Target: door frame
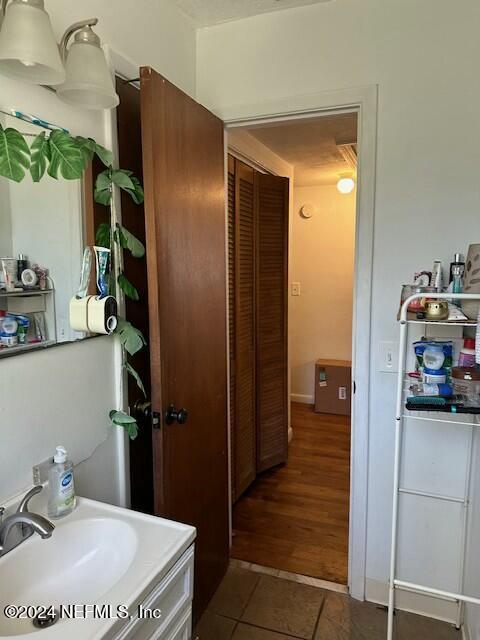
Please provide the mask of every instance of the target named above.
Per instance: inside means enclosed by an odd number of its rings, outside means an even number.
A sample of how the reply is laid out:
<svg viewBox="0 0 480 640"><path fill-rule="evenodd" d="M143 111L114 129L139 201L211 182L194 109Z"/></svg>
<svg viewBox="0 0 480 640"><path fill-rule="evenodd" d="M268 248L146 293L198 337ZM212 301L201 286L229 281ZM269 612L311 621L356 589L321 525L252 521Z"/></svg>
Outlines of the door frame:
<svg viewBox="0 0 480 640"><path fill-rule="evenodd" d="M245 105L209 108L224 121L226 130L225 143L225 166L228 167L228 129L276 121L285 121L336 113L358 111L358 123L359 170L357 180L357 213L355 259L352 376L357 383L356 393L352 397L352 428L349 544L349 575L348 584L352 597L364 601L365 593L367 534L369 423L370 355L371 351L371 312L375 201L378 85L337 90L287 97ZM118 429L115 434L119 489L118 503L125 507L129 504L128 440ZM104 46L112 72L127 78L137 78L139 65L111 47ZM114 150L116 146L115 128L116 124L115 111L106 113L105 122L106 133ZM121 375L117 374L118 404L126 406L125 381ZM116 365L120 363L121 349L117 346L115 355ZM357 330L358 326L362 328L362 335ZM226 242L228 238L228 231L226 227Z"/></svg>
<svg viewBox="0 0 480 640"><path fill-rule="evenodd" d="M371 318L375 201L378 85L362 87L280 98L262 103L212 109L225 123L227 148L229 129L279 122L285 122L347 112L356 112L358 116L358 142L359 166L357 178L355 261L352 337L352 376L356 389L352 397L352 425L350 493L349 554L348 584L351 596L364 601L365 595L367 539L368 478L369 432L369 398L371 358Z"/></svg>

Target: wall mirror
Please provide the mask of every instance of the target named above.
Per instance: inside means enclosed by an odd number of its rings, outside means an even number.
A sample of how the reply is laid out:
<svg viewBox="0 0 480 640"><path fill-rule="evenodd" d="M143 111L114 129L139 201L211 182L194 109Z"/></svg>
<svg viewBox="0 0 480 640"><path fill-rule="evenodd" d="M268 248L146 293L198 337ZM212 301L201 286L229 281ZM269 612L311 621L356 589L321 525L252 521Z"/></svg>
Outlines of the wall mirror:
<svg viewBox="0 0 480 640"><path fill-rule="evenodd" d="M84 180L54 179L46 175L36 184L28 174L19 184L0 176L0 358L10 355L85 338L87 334L72 331L69 322L69 301L78 289L86 234L86 227L84 199ZM0 114L0 122L3 128L11 127L32 138L45 129L9 115Z"/></svg>

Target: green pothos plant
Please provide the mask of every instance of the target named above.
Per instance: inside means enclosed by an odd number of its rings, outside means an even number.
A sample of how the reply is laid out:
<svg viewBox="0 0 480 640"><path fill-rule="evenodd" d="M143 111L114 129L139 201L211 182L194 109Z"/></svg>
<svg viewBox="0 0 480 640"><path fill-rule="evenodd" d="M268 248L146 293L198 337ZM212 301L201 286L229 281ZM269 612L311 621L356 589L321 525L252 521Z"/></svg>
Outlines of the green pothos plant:
<svg viewBox="0 0 480 640"><path fill-rule="evenodd" d="M20 183L29 172L33 182L39 182L46 174L55 179L61 177L67 180L76 180L81 178L90 162L96 155L107 168L97 176L94 193L94 198L96 202L107 207L113 207L113 194L115 186L128 194L136 204L142 204L144 197L142 185L136 176L129 170L113 168L113 153L97 143L94 139L74 136L63 130L43 131L37 135L24 134L13 128L3 128L0 123L0 176ZM113 226L103 222L96 231L96 244L111 249L110 274L110 289L114 291L115 285L114 244L120 251L127 250L136 258L142 259L145 254L144 245L127 229L116 221ZM124 318L120 318L115 333L118 337L124 351L124 368L133 378L144 395L146 390L138 373L127 359L128 353L131 357L147 345L143 334ZM111 410L109 416L114 425L124 428L132 440L138 435L138 425L136 419L123 411ZM139 293L122 270L118 270L117 281L119 287L127 297L135 301L139 300ZM31 144L27 143L27 138L32 138Z"/></svg>

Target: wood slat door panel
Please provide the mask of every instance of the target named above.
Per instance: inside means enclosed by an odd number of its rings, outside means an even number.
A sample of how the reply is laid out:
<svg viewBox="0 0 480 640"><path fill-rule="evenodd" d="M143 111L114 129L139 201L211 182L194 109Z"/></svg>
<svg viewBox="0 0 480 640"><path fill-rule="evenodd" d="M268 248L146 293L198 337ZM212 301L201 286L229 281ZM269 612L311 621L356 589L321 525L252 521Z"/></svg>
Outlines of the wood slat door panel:
<svg viewBox="0 0 480 640"><path fill-rule="evenodd" d="M287 351L288 337L287 314L288 224L288 203L289 183L288 179L264 174L256 174L257 233L256 264L256 363L257 389L257 471L261 472L278 464L285 463L288 455L288 412Z"/></svg>
<svg viewBox="0 0 480 640"><path fill-rule="evenodd" d="M202 613L224 575L228 564L229 546L228 529L227 400L227 369L226 318L225 175L223 122L149 67L141 69L141 100L149 301L152 409L164 417L169 405L189 410L186 424L163 424L153 432L155 513L196 527L194 610L196 618Z"/></svg>
<svg viewBox="0 0 480 640"><path fill-rule="evenodd" d="M234 466L235 494L237 498L246 490L256 477L256 408L255 399L256 395L255 382L255 211L254 170L236 159L235 164L235 329L236 338L235 351L235 408L235 432L234 437L235 445Z"/></svg>

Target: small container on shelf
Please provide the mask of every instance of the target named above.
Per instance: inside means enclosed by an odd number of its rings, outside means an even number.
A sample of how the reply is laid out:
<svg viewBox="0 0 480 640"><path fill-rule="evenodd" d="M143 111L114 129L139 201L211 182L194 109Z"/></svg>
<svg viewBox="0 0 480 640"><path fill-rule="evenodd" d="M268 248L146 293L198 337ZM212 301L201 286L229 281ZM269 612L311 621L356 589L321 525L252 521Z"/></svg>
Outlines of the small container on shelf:
<svg viewBox="0 0 480 640"><path fill-rule="evenodd" d="M475 367L454 367L452 370L452 381L454 393L461 402L466 406L480 406L480 370Z"/></svg>
<svg viewBox="0 0 480 640"><path fill-rule="evenodd" d="M464 344L460 352L459 356L458 367L475 367L476 342L474 338L464 338Z"/></svg>

